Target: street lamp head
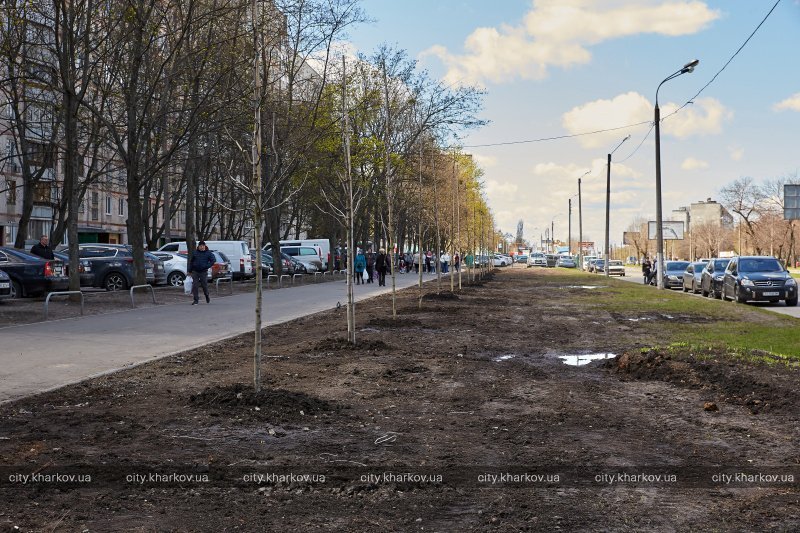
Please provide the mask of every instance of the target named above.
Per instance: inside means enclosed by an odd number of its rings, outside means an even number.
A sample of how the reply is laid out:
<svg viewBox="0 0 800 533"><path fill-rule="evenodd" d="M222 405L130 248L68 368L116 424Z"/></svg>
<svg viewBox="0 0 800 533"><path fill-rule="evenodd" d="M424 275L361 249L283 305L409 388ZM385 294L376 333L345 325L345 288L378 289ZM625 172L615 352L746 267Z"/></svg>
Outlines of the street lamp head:
<svg viewBox="0 0 800 533"><path fill-rule="evenodd" d="M696 59L688 63L681 69L681 73L689 73L693 72L694 68L699 64L699 61L700 60Z"/></svg>

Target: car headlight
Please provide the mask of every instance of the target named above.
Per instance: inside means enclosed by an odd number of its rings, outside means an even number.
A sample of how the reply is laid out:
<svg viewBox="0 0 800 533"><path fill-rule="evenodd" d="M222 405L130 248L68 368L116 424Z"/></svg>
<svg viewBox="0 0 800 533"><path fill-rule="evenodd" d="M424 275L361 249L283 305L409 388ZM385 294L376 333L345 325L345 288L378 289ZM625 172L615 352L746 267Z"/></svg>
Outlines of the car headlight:
<svg viewBox="0 0 800 533"><path fill-rule="evenodd" d="M790 278L786 281L785 286L788 287L793 287L797 286L797 283L795 279L794 278Z"/></svg>
<svg viewBox="0 0 800 533"><path fill-rule="evenodd" d="M750 280L747 278L743 278L740 283L741 283L742 286L754 286L754 283Z"/></svg>
<svg viewBox="0 0 800 533"><path fill-rule="evenodd" d="M678 276L670 275L668 277L669 280L674 281L678 281Z"/></svg>

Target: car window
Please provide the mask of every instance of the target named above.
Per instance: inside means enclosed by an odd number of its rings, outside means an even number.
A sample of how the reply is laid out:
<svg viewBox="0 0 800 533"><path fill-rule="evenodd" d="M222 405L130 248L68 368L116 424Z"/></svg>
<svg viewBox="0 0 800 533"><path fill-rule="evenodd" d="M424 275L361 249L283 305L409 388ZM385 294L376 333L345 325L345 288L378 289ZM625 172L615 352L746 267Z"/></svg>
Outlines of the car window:
<svg viewBox="0 0 800 533"><path fill-rule="evenodd" d="M315 249L310 247L302 247L304 248L300 248L300 255L311 256L316 256L318 255Z"/></svg>
<svg viewBox="0 0 800 533"><path fill-rule="evenodd" d="M225 254L221 252L217 252L217 253L220 257L222 260L222 262L230 262L228 258Z"/></svg>
<svg viewBox="0 0 800 533"><path fill-rule="evenodd" d="M679 270L683 271L687 268L690 263L686 262L668 262L666 265L666 269L676 271L674 270Z"/></svg>
<svg viewBox="0 0 800 533"><path fill-rule="evenodd" d="M780 272L784 271L783 267L776 259L768 258L748 258L746 259L742 259L738 269L742 272Z"/></svg>
<svg viewBox="0 0 800 533"><path fill-rule="evenodd" d="M167 244L169 245L165 245L162 249L162 251L169 252L175 252L179 251L179 244Z"/></svg>
<svg viewBox="0 0 800 533"><path fill-rule="evenodd" d="M712 272L714 269L719 270L725 270L729 262L729 260L717 260L713 262L714 267L713 265Z"/></svg>

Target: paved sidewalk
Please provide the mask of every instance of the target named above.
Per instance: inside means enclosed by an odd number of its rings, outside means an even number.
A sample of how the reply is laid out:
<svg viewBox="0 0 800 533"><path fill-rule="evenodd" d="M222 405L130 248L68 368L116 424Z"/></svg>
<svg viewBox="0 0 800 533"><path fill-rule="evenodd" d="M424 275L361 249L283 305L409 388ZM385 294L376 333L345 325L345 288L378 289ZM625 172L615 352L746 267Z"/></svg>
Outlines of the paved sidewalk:
<svg viewBox="0 0 800 533"><path fill-rule="evenodd" d="M255 293L249 293L211 299L211 304L190 305L190 298L183 304L167 305L0 329L0 403L49 390L235 336L254 329ZM264 292L263 315L265 325L276 324L336 307L337 302L346 303L346 281L336 281ZM355 286L356 301L391 292L391 278L387 278L387 287L378 287L377 283ZM397 275L397 289L414 286L418 280L418 275ZM332 331L346 331L346 320L343 312L341 323L332 326ZM425 281L436 280L434 275L425 275Z"/></svg>

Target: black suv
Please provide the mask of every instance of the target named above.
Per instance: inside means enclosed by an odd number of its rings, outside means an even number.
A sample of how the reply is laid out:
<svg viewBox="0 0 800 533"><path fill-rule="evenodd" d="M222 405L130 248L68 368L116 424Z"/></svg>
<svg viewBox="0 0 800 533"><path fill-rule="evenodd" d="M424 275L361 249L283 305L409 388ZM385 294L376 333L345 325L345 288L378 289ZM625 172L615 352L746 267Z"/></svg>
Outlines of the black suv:
<svg viewBox="0 0 800 533"><path fill-rule="evenodd" d="M702 272L701 285L701 292L703 296L711 296L717 299L721 299L723 282L725 270L730 260L726 258L712 258L706 265Z"/></svg>
<svg viewBox="0 0 800 533"><path fill-rule="evenodd" d="M787 306L796 306L798 301L798 289L797 282L776 258L765 256L744 256L732 258L726 269L723 281L722 294L723 299L731 299L741 303L749 301L769 301L774 303L785 300Z"/></svg>

